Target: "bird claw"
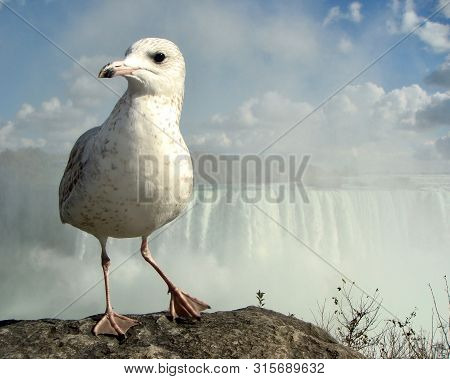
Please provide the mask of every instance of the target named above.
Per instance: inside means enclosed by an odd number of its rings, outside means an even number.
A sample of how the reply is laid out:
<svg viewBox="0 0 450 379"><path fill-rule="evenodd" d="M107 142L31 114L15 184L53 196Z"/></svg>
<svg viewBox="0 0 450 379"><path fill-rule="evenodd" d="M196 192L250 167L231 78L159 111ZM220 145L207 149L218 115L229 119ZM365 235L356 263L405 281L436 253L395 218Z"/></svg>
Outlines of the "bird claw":
<svg viewBox="0 0 450 379"><path fill-rule="evenodd" d="M171 298L169 307L169 311L171 316L174 320L180 317L193 318L200 320L201 316L200 312L207 309L211 309L209 305L198 299L193 297L177 288L169 289L169 291L171 294Z"/></svg>
<svg viewBox="0 0 450 379"><path fill-rule="evenodd" d="M125 334L130 328L139 324L138 321L119 314L112 311L110 312L106 312L102 318L98 322L94 327L92 331L94 335L104 334L113 335L121 337L125 336Z"/></svg>

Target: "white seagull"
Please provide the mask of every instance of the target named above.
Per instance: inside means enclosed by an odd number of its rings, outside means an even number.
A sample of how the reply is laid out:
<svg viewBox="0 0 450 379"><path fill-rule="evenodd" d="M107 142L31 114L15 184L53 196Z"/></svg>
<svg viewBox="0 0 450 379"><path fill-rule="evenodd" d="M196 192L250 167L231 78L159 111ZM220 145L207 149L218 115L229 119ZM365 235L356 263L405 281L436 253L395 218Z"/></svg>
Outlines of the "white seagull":
<svg viewBox="0 0 450 379"><path fill-rule="evenodd" d="M106 298L106 312L93 329L93 334L109 334L124 336L129 328L136 325L137 321L114 312L111 305L109 287L109 272L110 260L106 250L107 238L142 238L141 255L153 267L166 283L171 296L169 310L171 317L186 317L199 318L201 311L210 308L207 304L187 294L175 286L158 266L151 254L147 242L148 236L154 231L177 217L190 200L193 184L193 173L190 155L179 129L179 124L184 94L185 64L183 56L176 45L168 40L156 38L145 38L136 42L126 51L124 60L104 65L99 74L99 78L124 77L129 81L127 90L117 103L110 115L102 125L89 130L79 137L72 150L59 188L59 206L61 221L94 235L101 244L101 261L104 275Z"/></svg>

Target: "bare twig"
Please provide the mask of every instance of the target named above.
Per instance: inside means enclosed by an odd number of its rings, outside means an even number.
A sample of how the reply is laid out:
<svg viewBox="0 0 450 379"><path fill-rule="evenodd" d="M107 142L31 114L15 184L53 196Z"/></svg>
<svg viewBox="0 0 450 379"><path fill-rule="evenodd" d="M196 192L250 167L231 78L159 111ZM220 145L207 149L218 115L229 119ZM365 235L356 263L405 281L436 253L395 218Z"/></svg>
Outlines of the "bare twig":
<svg viewBox="0 0 450 379"><path fill-rule="evenodd" d="M398 359L404 358L415 359L450 358L450 348L446 332L447 322L439 313L435 297L430 285L429 285L434 304L431 310L431 331L428 332L422 329L416 331L412 324L417 314L415 309L402 320L396 318L385 320L380 319L381 302L378 288L373 295L361 296L355 299L352 291L355 285L342 280L342 285L337 288L338 294L332 298L334 311L328 309L326 299L323 304L317 303L317 313L313 313L314 320L321 327L331 334L342 343L359 351L369 358ZM450 305L450 297L447 277L444 277L447 295Z"/></svg>
<svg viewBox="0 0 450 379"><path fill-rule="evenodd" d="M444 326L442 321L442 317L439 312L433 290L430 284L428 284L430 290L434 305L435 310L439 324L439 326L441 329L443 333L442 333L448 349L450 350L450 345L449 340L447 334L447 330ZM448 289L448 285L445 277L444 276L447 287L447 291Z"/></svg>
<svg viewBox="0 0 450 379"><path fill-rule="evenodd" d="M448 276L444 275L444 279L447 296L448 302L448 322L447 327L448 325L448 329L447 333L449 337L450 335L450 294L448 282L447 277Z"/></svg>
<svg viewBox="0 0 450 379"><path fill-rule="evenodd" d="M318 314L312 311L311 312L315 323L330 334L332 333L334 326L335 319L335 315L332 311L327 309L327 301L325 298L322 305L317 300L317 306Z"/></svg>

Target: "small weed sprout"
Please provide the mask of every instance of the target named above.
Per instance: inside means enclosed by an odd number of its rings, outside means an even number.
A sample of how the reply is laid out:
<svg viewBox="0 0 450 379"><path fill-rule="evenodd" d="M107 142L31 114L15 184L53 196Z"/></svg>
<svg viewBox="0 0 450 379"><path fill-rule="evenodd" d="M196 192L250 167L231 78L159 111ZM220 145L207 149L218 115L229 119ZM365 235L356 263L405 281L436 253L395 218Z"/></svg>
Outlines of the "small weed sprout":
<svg viewBox="0 0 450 379"><path fill-rule="evenodd" d="M256 294L256 297L258 301L258 305L261 309L262 308L265 306L265 297L264 299L265 293L260 290L258 290Z"/></svg>

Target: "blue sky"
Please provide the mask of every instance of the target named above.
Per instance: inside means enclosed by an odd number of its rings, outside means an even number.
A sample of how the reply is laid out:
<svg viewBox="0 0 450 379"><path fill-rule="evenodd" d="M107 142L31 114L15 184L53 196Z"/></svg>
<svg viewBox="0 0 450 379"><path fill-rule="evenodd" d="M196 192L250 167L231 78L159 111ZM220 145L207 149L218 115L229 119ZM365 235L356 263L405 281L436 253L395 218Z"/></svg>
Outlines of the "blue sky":
<svg viewBox="0 0 450 379"><path fill-rule="evenodd" d="M161 36L175 41L185 55L187 66L186 95L182 124L183 131L192 150L245 151L262 148L387 48L404 36L408 31L437 8L444 0L400 1L243 1L218 2L133 1L125 4L120 1L42 1L10 0L6 3L54 41L95 75L103 64L120 57L132 42L146 36ZM450 50L448 10L434 18L431 27L409 38L361 77L341 96L287 139L279 143L274 151L306 151L314 153L318 162L342 161L346 164L370 166L375 170L401 160L400 171L433 169L439 171L447 168L450 155L449 129L446 123L448 88L425 78L436 72L448 75L444 65ZM0 88L9 90L0 103L0 149L36 146L46 150L66 152L83 131L104 121L117 97L80 70L67 58L4 7L0 11L0 48L2 52ZM107 83L122 92L127 86L118 79Z"/></svg>
<svg viewBox="0 0 450 379"><path fill-rule="evenodd" d="M1 59L0 68L6 75L2 75L0 84L2 88L10 88L9 96L5 97L0 105L0 114L2 119L12 118L24 101L31 103L39 102L48 97L64 95L64 88L59 76L72 62L5 8L0 14L0 30L2 55L11 59ZM68 52L76 58L82 55L99 54L121 55L126 48L120 45L115 48L109 44L103 47L101 45L83 47L78 44L66 44L65 37L67 32L77 28L77 22L102 2L96 1L74 1L61 0L30 2L13 0L7 3L15 10ZM442 62L442 54L428 54L418 38L411 38L364 76L363 80L377 79L385 88L394 88L415 83L421 83L424 75ZM368 54L373 58L400 37L385 33L383 19L388 11L388 2L378 2L368 1L363 3L363 12L367 15L361 23L345 22L336 22L329 26L330 33L346 34L352 37L355 44L370 44ZM321 23L332 6L339 6L344 9L352 2L346 1L303 1L302 7L298 7L298 2L291 2L289 9L299 13L306 9L314 21ZM128 39L129 44L141 37L148 35L160 35L147 25L142 25L138 32ZM257 6L259 11L268 14L277 12L277 1L266 1ZM425 15L432 9L432 1L415 2L418 9ZM99 30L98 43L106 31ZM115 39L115 33L111 30L111 39Z"/></svg>

